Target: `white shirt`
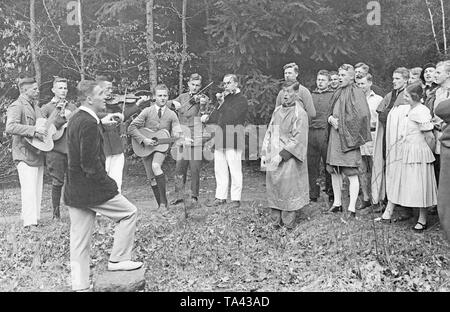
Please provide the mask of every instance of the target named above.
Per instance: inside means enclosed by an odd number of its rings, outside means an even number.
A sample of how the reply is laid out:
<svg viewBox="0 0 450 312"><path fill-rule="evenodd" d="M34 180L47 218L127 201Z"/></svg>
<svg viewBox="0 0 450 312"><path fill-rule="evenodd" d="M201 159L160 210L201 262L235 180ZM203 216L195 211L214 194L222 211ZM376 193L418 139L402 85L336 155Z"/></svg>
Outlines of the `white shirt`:
<svg viewBox="0 0 450 312"><path fill-rule="evenodd" d="M161 107L161 116L163 116L167 105L165 105ZM155 107L157 114L160 108L157 104L155 104Z"/></svg>
<svg viewBox="0 0 450 312"><path fill-rule="evenodd" d="M376 126L378 118L378 114L376 111L380 103L383 99L382 97L378 95L372 90L371 90L368 95L366 95L367 102L369 107L371 117L370 120L370 125L371 129L376 128ZM376 131L371 131L371 133L372 141L370 141L366 143L362 146L360 147L361 153L364 156L373 156L374 144Z"/></svg>
<svg viewBox="0 0 450 312"><path fill-rule="evenodd" d="M94 111L88 107L84 106L80 106L79 109L84 111L90 114L90 115L96 119L98 125L100 122L100 120Z"/></svg>

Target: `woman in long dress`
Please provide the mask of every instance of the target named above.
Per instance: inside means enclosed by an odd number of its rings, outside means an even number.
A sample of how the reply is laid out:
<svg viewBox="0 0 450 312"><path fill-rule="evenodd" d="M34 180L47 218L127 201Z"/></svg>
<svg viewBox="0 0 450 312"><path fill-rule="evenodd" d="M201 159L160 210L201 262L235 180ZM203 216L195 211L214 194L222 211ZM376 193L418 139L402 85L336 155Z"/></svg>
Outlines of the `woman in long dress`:
<svg viewBox="0 0 450 312"><path fill-rule="evenodd" d="M434 157L431 149L427 142L432 142L434 138L432 131L431 115L429 109L419 102L423 95L423 90L420 84L416 83L407 87L404 93L404 99L410 105L410 109L408 113L404 140L402 146L402 157L399 175L397 182L389 186L391 195L390 200L395 204L405 207L414 207L419 208L419 217L417 223L413 228L416 231L420 232L426 229L427 225L427 208L437 204L437 187L433 165ZM390 219L393 210L388 205L382 219Z"/></svg>
<svg viewBox="0 0 450 312"><path fill-rule="evenodd" d="M299 85L297 81L291 85L287 85L283 86L282 104L275 109L264 138L261 154L262 166L266 171L266 179L267 197L272 219L277 226L283 224L288 228L293 228L295 223L296 212L309 203L309 186L306 155L308 135L308 116L306 112L298 101L295 95L298 90Z"/></svg>

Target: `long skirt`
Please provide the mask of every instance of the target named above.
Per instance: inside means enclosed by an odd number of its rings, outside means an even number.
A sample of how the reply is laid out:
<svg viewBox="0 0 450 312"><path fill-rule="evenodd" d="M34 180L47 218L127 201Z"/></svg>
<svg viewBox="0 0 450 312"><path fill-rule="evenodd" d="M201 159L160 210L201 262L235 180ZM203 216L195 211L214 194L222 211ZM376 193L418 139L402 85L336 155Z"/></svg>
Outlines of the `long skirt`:
<svg viewBox="0 0 450 312"><path fill-rule="evenodd" d="M266 180L267 196L269 207L284 211L295 211L300 209L309 203L309 183L308 178L307 163L298 161L294 156L286 161L282 161L277 169L273 171L267 171L266 176Z"/></svg>
<svg viewBox="0 0 450 312"><path fill-rule="evenodd" d="M388 193L388 199L394 203L406 207L417 207L424 208L433 206L437 204L437 186L434 171L433 163L401 163L401 173L397 179L395 179L398 183L393 183L387 187Z"/></svg>

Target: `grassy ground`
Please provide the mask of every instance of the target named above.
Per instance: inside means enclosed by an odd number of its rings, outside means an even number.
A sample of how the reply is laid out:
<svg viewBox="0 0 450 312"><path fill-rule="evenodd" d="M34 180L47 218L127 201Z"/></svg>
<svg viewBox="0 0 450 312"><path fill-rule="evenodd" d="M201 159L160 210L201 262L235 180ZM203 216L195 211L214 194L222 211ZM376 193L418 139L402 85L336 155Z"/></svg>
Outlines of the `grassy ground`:
<svg viewBox="0 0 450 312"><path fill-rule="evenodd" d="M367 211L360 213L357 220L349 220L345 213L322 214L328 208L323 198L300 211L295 230L275 229L270 225L268 212L265 208L265 195L264 174L251 166L245 167L244 179L243 206L237 210L229 207L209 208L204 205L190 211L186 220L181 205L174 206L168 219L158 213L141 165L137 164L128 168L125 178L123 192L140 210L134 257L144 261L146 266L146 291L432 291L450 291L450 245L443 239L436 215L429 219L430 228L421 235L412 231L414 220L390 224L376 224L371 221L378 215ZM0 291L69 291L69 222L67 210L63 205L61 222L51 221L50 188L47 184L44 189L42 223L34 230L24 230L16 217L20 212L20 193L18 188L0 189L1 210L0 219ZM105 270L109 251L112 244L113 223L101 217L92 242L91 252L93 277ZM201 203L214 196L215 183L211 162L203 168L201 186ZM172 186L173 163L167 163L166 170L169 174L169 191Z"/></svg>

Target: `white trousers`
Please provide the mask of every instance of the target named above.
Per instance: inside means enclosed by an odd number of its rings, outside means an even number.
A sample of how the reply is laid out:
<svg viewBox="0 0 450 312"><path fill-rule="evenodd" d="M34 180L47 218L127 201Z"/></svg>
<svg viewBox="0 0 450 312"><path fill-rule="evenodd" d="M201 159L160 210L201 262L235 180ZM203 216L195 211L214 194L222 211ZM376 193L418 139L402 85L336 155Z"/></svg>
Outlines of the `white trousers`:
<svg viewBox="0 0 450 312"><path fill-rule="evenodd" d="M118 194L113 198L102 204L95 206L83 208L68 207L71 224L70 229L70 254L71 274L72 290L87 289L90 285L89 277L90 275L90 251L91 241L96 213L100 213L116 222L113 245L109 260L115 262L130 260L135 237L137 214L137 208L122 195Z"/></svg>
<svg viewBox="0 0 450 312"><path fill-rule="evenodd" d="M40 218L41 202L43 186L43 182L44 166L36 167L31 167L21 160L17 166L21 191L21 198L22 206L21 217L24 223L24 226L33 225L37 225L37 223Z"/></svg>
<svg viewBox="0 0 450 312"><path fill-rule="evenodd" d="M115 180L116 184L117 184L119 193L121 193L121 187L122 183L123 171L125 160L124 153L119 154L107 156L105 162L105 168L108 175L110 177L114 180Z"/></svg>
<svg viewBox="0 0 450 312"><path fill-rule="evenodd" d="M229 180L229 175L231 175L231 200L241 200L242 187L243 183L242 164L242 151L233 149L216 149L214 152L214 167L216 183L216 193L215 197L218 199L227 199Z"/></svg>

